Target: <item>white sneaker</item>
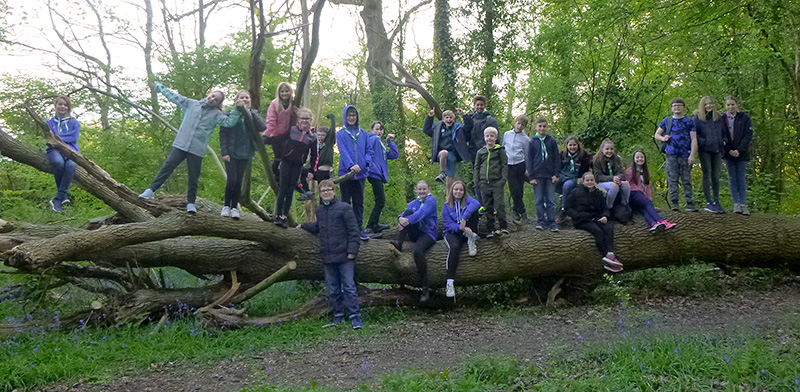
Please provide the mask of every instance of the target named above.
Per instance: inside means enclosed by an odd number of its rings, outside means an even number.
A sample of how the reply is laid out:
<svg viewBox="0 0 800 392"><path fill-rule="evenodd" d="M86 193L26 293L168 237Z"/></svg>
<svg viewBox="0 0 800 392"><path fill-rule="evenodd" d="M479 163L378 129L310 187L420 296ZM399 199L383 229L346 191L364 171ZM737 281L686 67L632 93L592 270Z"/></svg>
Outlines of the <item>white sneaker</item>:
<svg viewBox="0 0 800 392"><path fill-rule="evenodd" d="M220 214L221 217L230 217L231 215L231 208L228 206L223 206L223 207Z"/></svg>
<svg viewBox="0 0 800 392"><path fill-rule="evenodd" d="M240 218L240 213L238 209L236 208L232 208L230 211L230 216L232 219L239 220Z"/></svg>
<svg viewBox="0 0 800 392"><path fill-rule="evenodd" d="M196 214L197 212L196 208L194 203L189 203L186 205L186 209L188 213L192 214Z"/></svg>
<svg viewBox="0 0 800 392"><path fill-rule="evenodd" d="M468 238L467 242L468 246L468 252L469 256L475 256L477 253L477 248L476 244L477 238L478 237L476 233L474 233Z"/></svg>
<svg viewBox="0 0 800 392"><path fill-rule="evenodd" d="M149 188L142 193L138 196L139 198L153 200L154 198L154 191Z"/></svg>
<svg viewBox="0 0 800 392"><path fill-rule="evenodd" d="M451 298L455 297L454 280L452 279L447 279L446 286L446 297Z"/></svg>

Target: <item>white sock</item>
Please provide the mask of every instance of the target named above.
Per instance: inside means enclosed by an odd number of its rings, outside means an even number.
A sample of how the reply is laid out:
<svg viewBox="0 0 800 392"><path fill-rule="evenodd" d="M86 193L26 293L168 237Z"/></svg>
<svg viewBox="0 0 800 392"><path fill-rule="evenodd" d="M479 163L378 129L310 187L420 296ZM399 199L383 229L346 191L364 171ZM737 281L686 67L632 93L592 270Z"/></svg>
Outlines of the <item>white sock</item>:
<svg viewBox="0 0 800 392"><path fill-rule="evenodd" d="M454 281L453 279L447 279L447 284L449 285L453 285Z"/></svg>

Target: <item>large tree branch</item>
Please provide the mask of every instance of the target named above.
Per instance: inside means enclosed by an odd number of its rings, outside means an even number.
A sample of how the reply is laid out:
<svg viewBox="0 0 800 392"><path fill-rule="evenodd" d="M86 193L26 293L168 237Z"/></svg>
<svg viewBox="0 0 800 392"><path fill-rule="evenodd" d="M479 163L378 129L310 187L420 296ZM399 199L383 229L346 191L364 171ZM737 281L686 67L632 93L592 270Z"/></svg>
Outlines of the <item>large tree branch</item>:
<svg viewBox="0 0 800 392"><path fill-rule="evenodd" d="M312 66L316 58L319 46L319 36L321 13L325 3L325 0L318 0L314 7L312 38L310 49L303 58L303 60L300 73L298 77L297 87L297 92L292 103L296 106L301 106L302 102L302 88L306 83L310 76Z"/></svg>

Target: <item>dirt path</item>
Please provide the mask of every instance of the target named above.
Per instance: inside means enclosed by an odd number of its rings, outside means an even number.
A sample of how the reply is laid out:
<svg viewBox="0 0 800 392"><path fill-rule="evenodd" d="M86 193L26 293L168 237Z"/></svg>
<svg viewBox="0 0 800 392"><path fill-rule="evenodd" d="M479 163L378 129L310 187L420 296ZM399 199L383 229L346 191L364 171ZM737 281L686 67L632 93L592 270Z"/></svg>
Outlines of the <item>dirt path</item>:
<svg viewBox="0 0 800 392"><path fill-rule="evenodd" d="M265 352L260 357L228 360L212 368L202 368L179 365L120 379L109 383L46 387L40 390L49 392L98 391L140 392L145 391L236 391L249 385L266 383L289 386L308 386L312 380L321 386L344 388L379 382L382 375L409 369L428 371L457 368L469 356L477 354L508 356L524 362L533 361L542 365L553 351L579 350L582 342L612 341L629 332L646 331L723 333L733 330L759 332L774 330L787 314L797 314L800 301L800 284L782 286L768 292L758 291L743 292L733 296L697 298L669 297L637 304L626 310L600 310L596 307L576 307L548 313L538 310L521 310L516 315L499 318L484 315L475 310L458 310L430 315L409 317L406 321L380 327L383 332L374 336L349 335L294 352L275 350Z"/></svg>

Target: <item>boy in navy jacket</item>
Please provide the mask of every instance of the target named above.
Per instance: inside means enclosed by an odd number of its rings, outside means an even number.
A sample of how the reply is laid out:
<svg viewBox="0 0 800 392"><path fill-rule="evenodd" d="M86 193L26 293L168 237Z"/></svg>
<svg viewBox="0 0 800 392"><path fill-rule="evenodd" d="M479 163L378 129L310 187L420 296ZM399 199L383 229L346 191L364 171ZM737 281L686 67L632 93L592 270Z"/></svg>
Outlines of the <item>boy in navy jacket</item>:
<svg viewBox="0 0 800 392"><path fill-rule="evenodd" d="M553 233L559 231L558 227L555 222L555 185L558 181L558 174L560 170L560 155L557 140L547 133L548 127L548 120L539 117L535 122L534 127L537 133L530 139L527 162L528 166L528 177L534 189L535 205L537 216L537 222L536 229L541 230L548 226Z"/></svg>

